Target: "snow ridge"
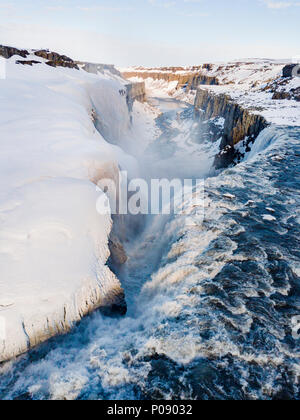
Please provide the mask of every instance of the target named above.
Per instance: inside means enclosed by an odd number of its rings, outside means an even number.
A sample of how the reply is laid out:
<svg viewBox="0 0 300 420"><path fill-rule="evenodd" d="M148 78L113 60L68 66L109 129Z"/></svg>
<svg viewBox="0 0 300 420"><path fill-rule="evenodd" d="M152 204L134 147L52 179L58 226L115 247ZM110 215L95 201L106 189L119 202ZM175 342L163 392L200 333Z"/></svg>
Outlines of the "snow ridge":
<svg viewBox="0 0 300 420"><path fill-rule="evenodd" d="M85 315L100 307L124 306L124 293L119 281L106 265L109 254L108 242L112 224L111 215L99 215L95 208L100 193L94 184L104 176L118 177L119 166L128 169L134 167L135 162L118 147L107 142L94 125L96 117L103 134L116 144L122 144L122 133L130 135L130 117L125 97L119 94L127 82L107 70L102 74L89 74L81 69L53 68L46 65L44 59L40 58L41 63L33 66L16 64L20 57L15 56L5 61L7 78L0 80L0 270L0 317L5 328L0 337L0 362L20 354L55 335L66 332ZM30 55L26 59L31 60L37 57Z"/></svg>

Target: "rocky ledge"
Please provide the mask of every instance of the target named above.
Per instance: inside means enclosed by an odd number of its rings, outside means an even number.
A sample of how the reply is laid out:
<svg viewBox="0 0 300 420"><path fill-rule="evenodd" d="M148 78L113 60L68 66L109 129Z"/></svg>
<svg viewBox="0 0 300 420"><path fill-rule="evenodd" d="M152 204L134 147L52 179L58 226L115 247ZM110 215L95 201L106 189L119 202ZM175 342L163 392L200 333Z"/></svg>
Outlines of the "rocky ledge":
<svg viewBox="0 0 300 420"><path fill-rule="evenodd" d="M145 83L143 82L138 82L136 83L131 83L126 85L126 94L127 104L130 112L132 111L134 102L136 100L140 102L145 102L146 98L146 94Z"/></svg>
<svg viewBox="0 0 300 420"><path fill-rule="evenodd" d="M294 100L300 102L300 85L293 87L292 83L297 77L300 78L300 66L296 64L289 64L284 67L282 71L282 76L266 84L266 85L262 90L266 92L272 93L272 100Z"/></svg>
<svg viewBox="0 0 300 420"><path fill-rule="evenodd" d="M78 65L70 58L64 55L54 52L47 50L34 50L30 52L26 50L22 50L8 46L4 46L0 45L0 56L4 57L4 58L8 59L14 56L19 56L25 59L30 55L34 55L43 59L46 60L46 64L52 67L62 67L73 68L79 70ZM15 64L29 65L31 66L35 64L40 64L40 61L32 60L17 60Z"/></svg>
<svg viewBox="0 0 300 420"><path fill-rule="evenodd" d="M5 58L8 59L14 56L15 55L25 58L29 55L29 52L26 50L21 50L16 48L5 46L0 45L0 56Z"/></svg>
<svg viewBox="0 0 300 420"><path fill-rule="evenodd" d="M34 55L38 57L45 58L43 59L48 60L46 64L53 67L60 67L73 68L79 70L79 68L77 64L70 58L64 55L61 55L55 52L51 52L48 50L41 50L37 51L34 51Z"/></svg>
<svg viewBox="0 0 300 420"><path fill-rule="evenodd" d="M169 83L176 81L178 82L177 89L185 88L187 93L191 90L195 90L199 85L218 85L219 83L218 79L214 76L209 76L200 71L194 72L182 72L177 70L177 68L169 69L165 71L162 69L158 71L127 71L122 72L122 76L127 79L135 77L141 78L145 80L151 78L154 80L164 80Z"/></svg>
<svg viewBox="0 0 300 420"><path fill-rule="evenodd" d="M267 120L260 115L252 113L237 103L226 94L215 94L208 90L199 88L195 100L195 108L196 114L207 127L207 136L210 141L215 141L221 138L220 153L216 156L214 164L217 170L228 166L241 158L240 153L235 147L240 141L245 141L245 151L250 151L249 145L254 142L262 130L268 126Z"/></svg>

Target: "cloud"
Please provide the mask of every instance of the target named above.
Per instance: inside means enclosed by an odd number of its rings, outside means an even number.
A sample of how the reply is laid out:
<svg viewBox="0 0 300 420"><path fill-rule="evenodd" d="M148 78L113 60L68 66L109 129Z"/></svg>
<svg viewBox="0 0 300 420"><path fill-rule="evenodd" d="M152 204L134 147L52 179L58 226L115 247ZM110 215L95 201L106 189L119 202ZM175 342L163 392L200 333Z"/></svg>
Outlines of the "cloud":
<svg viewBox="0 0 300 420"><path fill-rule="evenodd" d="M267 0L263 0L263 1L269 9L273 9L277 10L290 8L291 7L300 6L300 2L293 2L277 1Z"/></svg>

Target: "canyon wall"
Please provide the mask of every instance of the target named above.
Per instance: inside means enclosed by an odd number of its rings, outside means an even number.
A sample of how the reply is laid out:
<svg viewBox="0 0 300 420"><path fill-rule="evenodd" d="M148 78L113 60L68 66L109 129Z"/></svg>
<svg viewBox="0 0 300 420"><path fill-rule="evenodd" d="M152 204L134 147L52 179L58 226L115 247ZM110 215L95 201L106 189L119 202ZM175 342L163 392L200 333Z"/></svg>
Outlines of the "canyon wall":
<svg viewBox="0 0 300 420"><path fill-rule="evenodd" d="M229 95L221 94L216 94L205 89L198 89L195 101L195 107L196 115L204 122L208 125L208 132L210 136L210 140L218 140L221 136L220 152L216 157L214 166L218 169L223 168L233 163L235 159L239 159L238 152L234 147L242 141L246 141L245 146L246 151L250 151L249 145L254 142L259 134L268 124L264 117L251 112L232 100Z"/></svg>
<svg viewBox="0 0 300 420"><path fill-rule="evenodd" d="M145 102L146 98L146 94L145 83L143 82L137 82L135 83L131 83L126 85L126 94L127 104L130 112L132 111L134 102L136 100L140 102Z"/></svg>
<svg viewBox="0 0 300 420"><path fill-rule="evenodd" d="M81 67L81 68L87 72L92 74L96 74L100 73L103 74L106 72L108 72L113 75L120 77L122 77L121 73L116 69L114 65L110 64L93 63L87 62L76 61L76 64Z"/></svg>
<svg viewBox="0 0 300 420"><path fill-rule="evenodd" d="M121 73L124 78L129 79L135 77L141 78L145 80L151 78L154 80L165 80L166 82L170 82L177 81L178 83L177 90L185 87L187 92L191 90L191 89L195 90L198 85L218 85L219 83L218 79L213 76L208 76L200 72L192 73L188 73L169 71L125 71Z"/></svg>

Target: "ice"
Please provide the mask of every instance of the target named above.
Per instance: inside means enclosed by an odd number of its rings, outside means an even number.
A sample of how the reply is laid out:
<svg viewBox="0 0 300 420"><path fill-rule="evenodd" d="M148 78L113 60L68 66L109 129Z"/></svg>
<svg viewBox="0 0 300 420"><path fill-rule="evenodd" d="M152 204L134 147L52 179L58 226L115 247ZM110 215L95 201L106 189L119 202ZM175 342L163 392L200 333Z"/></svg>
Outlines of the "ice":
<svg viewBox="0 0 300 420"><path fill-rule="evenodd" d="M273 216L267 214L262 216L264 221L270 221L268 222L276 221L276 218Z"/></svg>
<svg viewBox="0 0 300 420"><path fill-rule="evenodd" d="M109 256L108 241L112 223L110 215L99 215L96 210L96 203L99 195L94 184L104 176L117 177L120 166L133 172L136 165L135 160L127 155L116 145L109 144L106 139L120 145L130 133L130 117L125 98L118 93L124 87L119 78L109 74L101 75L92 75L80 70L52 68L43 63L32 67L15 64L16 56L6 62L6 78L0 80L0 286L0 317L6 321L6 334L0 341L0 361L10 358L59 333L68 331L74 323L96 308L114 303L123 293L119 281L105 264ZM93 114L97 115L101 137L93 122Z"/></svg>

